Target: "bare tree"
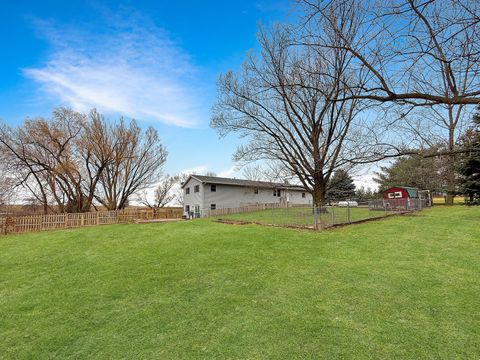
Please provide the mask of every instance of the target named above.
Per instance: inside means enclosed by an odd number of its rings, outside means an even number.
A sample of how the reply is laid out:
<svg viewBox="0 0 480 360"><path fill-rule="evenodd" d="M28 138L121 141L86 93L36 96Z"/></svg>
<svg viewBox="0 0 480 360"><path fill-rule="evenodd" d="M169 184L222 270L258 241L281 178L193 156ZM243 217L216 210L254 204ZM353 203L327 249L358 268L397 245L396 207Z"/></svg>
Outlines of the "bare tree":
<svg viewBox="0 0 480 360"><path fill-rule="evenodd" d="M146 190L143 191L139 197L139 201L144 205L150 208L155 209L161 208L172 202L175 198L174 187L178 184L179 178L178 176L174 176L166 175L161 179L157 185L154 190L154 196L153 200L149 199L148 195Z"/></svg>
<svg viewBox="0 0 480 360"><path fill-rule="evenodd" d="M232 132L238 133L249 140L248 144L238 147L234 160L248 162L261 159L272 161L280 161L288 172L294 175L306 189L312 193L315 205L325 201L325 194L330 177L336 169L348 165L349 149L354 148L355 136L359 134L353 127L355 118L359 110L359 101L350 95L350 87L345 85L352 81L359 82L355 74L347 70L351 55L339 46L328 48L305 46L292 46L295 40L290 29L278 26L269 33L261 28L258 36L261 47L261 57L257 59L254 55L247 56L241 74L227 73L219 79L219 100L215 107L211 125L222 135ZM329 41L335 44L342 40L333 32L328 32ZM343 14L331 13L341 21L347 17ZM343 27L355 26L355 24L344 22ZM344 100L347 96L352 100ZM344 6L343 11L349 11Z"/></svg>
<svg viewBox="0 0 480 360"><path fill-rule="evenodd" d="M245 166L242 172L243 177L248 180L255 181L260 181L265 180L265 171L258 164L256 165L249 165Z"/></svg>
<svg viewBox="0 0 480 360"><path fill-rule="evenodd" d="M418 150L419 156L438 157L445 166L444 180L446 185L443 190L447 192L446 204L453 204L453 198L456 193L456 166L459 153L466 151L465 144L460 144L459 139L468 123L469 118L464 105L445 105L441 104L426 108L420 107L411 111L409 116L402 120L397 122L394 127L398 134L402 134L412 140L410 141Z"/></svg>
<svg viewBox="0 0 480 360"><path fill-rule="evenodd" d="M22 185L31 190L33 196L42 203L44 213L48 213L48 202L42 174L36 172L41 168L36 165L36 161L27 155L27 144L24 137L20 136L20 132L13 129L1 123L0 130L0 152L2 155L2 161L5 167L10 169L15 178L16 185ZM32 191L35 186L38 186L38 190Z"/></svg>
<svg viewBox="0 0 480 360"><path fill-rule="evenodd" d="M9 175L7 171L0 166L0 205L8 205L11 201L14 195L15 191L14 179ZM1 158L0 156L0 160L1 162Z"/></svg>
<svg viewBox="0 0 480 360"><path fill-rule="evenodd" d="M60 211L86 211L90 206L93 199L93 193L89 196L84 193L85 179L79 168L80 159L74 155L78 154L77 140L81 133L86 120L85 116L63 108L58 108L53 113L52 121L41 118L25 121L23 125L13 129L3 125L0 140L4 153L8 155L8 162L15 171L18 177L19 183L29 188L34 196L43 204L45 214L48 208L49 197L53 197L58 206Z"/></svg>
<svg viewBox="0 0 480 360"><path fill-rule="evenodd" d="M461 131L462 121L471 105L480 103L480 3L463 0L439 0L435 1L393 0L369 2L361 1L350 1L349 5L355 8L356 28L341 27L331 16L332 8L346 5L344 0L298 0L305 12L303 25L308 27L308 34L301 39L300 44L316 47L327 47L338 46L352 54L351 68L368 74L368 80L349 96L372 100L380 104L389 104L390 111L393 104L401 106L396 127L405 130L417 140L416 148L422 150L430 143L444 143L436 155L448 155L448 203L452 203L455 190L455 153L469 151L455 146L456 138ZM382 147L383 156L392 157L416 152L402 143ZM338 45L326 41L324 35L325 29L335 32L342 40ZM420 115L414 116L422 108ZM382 155L371 159L378 160Z"/></svg>
<svg viewBox="0 0 480 360"><path fill-rule="evenodd" d="M177 180L177 184L175 185L174 192L174 198L178 204L182 205L183 207L184 201L184 192L182 186L188 179L191 174L192 176L192 174L188 172L184 172L177 175L176 176Z"/></svg>
<svg viewBox="0 0 480 360"><path fill-rule="evenodd" d="M119 123L112 125L109 130L110 134L111 148L113 149L112 160L106 167L99 181L99 191L96 199L109 210L123 209L127 203L129 198L136 193L149 187L160 178L162 167L166 161L167 151L161 143L157 131L150 126L144 133L133 119L127 126L122 118Z"/></svg>
<svg viewBox="0 0 480 360"><path fill-rule="evenodd" d="M93 110L87 115L64 108L56 108L51 119L36 118L27 120L20 126L13 128L4 125L0 125L0 150L5 159L5 163L15 177L17 185L27 188L35 199L42 204L44 213L49 211L70 212L86 212L92 207L95 198L111 209L123 208L128 202L128 198L137 191L149 185L155 180L166 158L166 152L160 142L156 131L150 127L144 134L133 120L129 127L125 127L123 121L118 124L109 125L100 114Z"/></svg>
<svg viewBox="0 0 480 360"><path fill-rule="evenodd" d="M349 1L348 5L355 9L354 17L359 20L355 28L347 28L338 23L331 15L333 9L345 6L345 0L298 0L305 12L304 22L312 31L304 39L304 43L314 47L338 47L349 52L353 57L350 65L360 71L365 71L369 73L368 81L359 88L361 91L353 96L384 102L396 102L417 105L455 104L459 105L480 104L480 3L475 1L457 0L420 1L416 0ZM325 29L333 31L342 41L334 44L325 39Z"/></svg>

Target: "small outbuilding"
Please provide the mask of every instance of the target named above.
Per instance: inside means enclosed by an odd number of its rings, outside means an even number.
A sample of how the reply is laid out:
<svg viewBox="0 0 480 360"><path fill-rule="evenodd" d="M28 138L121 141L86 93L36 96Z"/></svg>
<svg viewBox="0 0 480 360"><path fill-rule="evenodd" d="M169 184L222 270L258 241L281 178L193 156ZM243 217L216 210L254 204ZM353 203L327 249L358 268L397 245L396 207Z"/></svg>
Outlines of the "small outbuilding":
<svg viewBox="0 0 480 360"><path fill-rule="evenodd" d="M399 187L393 187L386 190L384 192L383 196L385 200L396 199L405 199L409 198L418 199L419 197L419 189L412 187L403 187L397 186Z"/></svg>
<svg viewBox="0 0 480 360"><path fill-rule="evenodd" d="M377 200L369 202L369 210L396 210L403 211L420 210L426 207L431 207L431 200L430 191L426 190L419 190L418 188L405 186L396 186L388 189L383 192L383 200Z"/></svg>
<svg viewBox="0 0 480 360"><path fill-rule="evenodd" d="M392 187L384 191L383 197L384 199L384 207L397 210L419 210L425 207L426 203L422 193L418 188L413 187L399 186L395 186L397 187Z"/></svg>

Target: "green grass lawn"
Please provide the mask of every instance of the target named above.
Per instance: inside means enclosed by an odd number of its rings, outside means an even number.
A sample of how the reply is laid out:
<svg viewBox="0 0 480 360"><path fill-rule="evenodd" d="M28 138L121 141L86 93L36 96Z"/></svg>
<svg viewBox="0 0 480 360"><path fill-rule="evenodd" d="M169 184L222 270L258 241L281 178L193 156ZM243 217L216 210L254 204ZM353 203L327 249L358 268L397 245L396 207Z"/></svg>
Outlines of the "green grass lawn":
<svg viewBox="0 0 480 360"><path fill-rule="evenodd" d="M338 359L478 359L480 355L480 208L457 207L434 208L411 216L404 216L318 232L251 225L225 225L202 219L177 223L103 226L73 230L0 237L0 359L41 359L64 358L87 359L210 359L214 358L275 359L311 358Z"/></svg>
<svg viewBox="0 0 480 360"><path fill-rule="evenodd" d="M279 225L293 225L310 227L314 227L314 216L312 207L290 207L288 208L281 208L248 212L218 216L217 219L223 219L240 221L255 222L262 224ZM328 206L326 213L319 213L319 224L322 226L329 226L335 224L343 224L348 222L347 207ZM370 211L365 205L364 207L352 207L349 209L350 213L350 222L354 222L371 218L375 218L384 216L386 212L374 210Z"/></svg>

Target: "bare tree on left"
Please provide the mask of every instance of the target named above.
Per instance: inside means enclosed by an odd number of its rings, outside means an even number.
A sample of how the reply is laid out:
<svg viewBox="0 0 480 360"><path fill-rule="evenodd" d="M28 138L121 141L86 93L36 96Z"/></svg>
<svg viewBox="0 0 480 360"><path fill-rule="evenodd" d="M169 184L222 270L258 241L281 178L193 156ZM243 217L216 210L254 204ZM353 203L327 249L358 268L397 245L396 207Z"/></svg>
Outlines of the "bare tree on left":
<svg viewBox="0 0 480 360"><path fill-rule="evenodd" d="M128 129L135 128L133 132L121 133L123 122L110 124L95 110L85 114L61 107L54 110L51 119L40 118L28 119L22 124L14 128L0 123L0 149L5 159L4 163L15 178L16 185L25 187L42 206L45 214L49 211L68 212L82 212L89 211L96 201L103 204L108 208L122 208L133 193L150 182L166 160L166 152L159 139L155 130L150 128L145 133L146 142L142 132L133 121ZM122 195L109 202L104 191L110 184ZM108 183L107 171L114 168L114 182ZM119 151L123 147L133 151Z"/></svg>

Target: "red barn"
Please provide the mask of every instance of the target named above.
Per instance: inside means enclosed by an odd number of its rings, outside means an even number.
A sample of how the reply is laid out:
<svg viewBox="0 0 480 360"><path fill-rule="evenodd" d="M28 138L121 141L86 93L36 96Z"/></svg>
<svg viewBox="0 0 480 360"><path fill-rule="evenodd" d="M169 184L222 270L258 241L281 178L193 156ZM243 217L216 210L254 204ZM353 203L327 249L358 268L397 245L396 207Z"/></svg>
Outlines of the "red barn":
<svg viewBox="0 0 480 360"><path fill-rule="evenodd" d="M419 191L417 188L409 187L403 187L399 186L397 187L393 187L386 190L383 195L384 199L384 204L387 208L396 209L400 209L411 210L418 209L422 208Z"/></svg>
<svg viewBox="0 0 480 360"><path fill-rule="evenodd" d="M386 190L383 195L384 199L400 199L415 198L419 198L419 191L417 188L409 187L393 187Z"/></svg>

